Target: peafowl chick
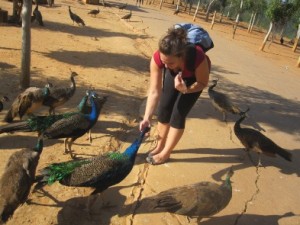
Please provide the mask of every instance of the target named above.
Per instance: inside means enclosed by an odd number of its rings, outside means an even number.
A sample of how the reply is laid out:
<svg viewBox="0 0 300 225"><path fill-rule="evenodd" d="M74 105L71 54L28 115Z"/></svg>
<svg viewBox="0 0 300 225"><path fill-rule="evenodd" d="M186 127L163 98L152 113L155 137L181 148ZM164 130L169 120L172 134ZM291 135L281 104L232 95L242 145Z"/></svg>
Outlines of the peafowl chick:
<svg viewBox="0 0 300 225"><path fill-rule="evenodd" d="M4 96L0 99L0 113L2 111L4 107L3 103L6 102L10 101L9 100L8 97Z"/></svg>
<svg viewBox="0 0 300 225"><path fill-rule="evenodd" d="M32 21L33 23L34 19L38 21L36 22L38 22L40 26L44 26L44 25L41 12L38 10L38 4L36 4L36 6L33 12L33 17L31 17L33 21Z"/></svg>
<svg viewBox="0 0 300 225"><path fill-rule="evenodd" d="M73 24L73 26L75 21L78 25L82 24L80 25L85 26L85 24L83 20L77 15L71 11L71 7L69 5L69 13L71 20L72 18Z"/></svg>
<svg viewBox="0 0 300 225"><path fill-rule="evenodd" d="M72 158L74 158L71 147L73 143L76 139L80 137L90 130L96 123L98 119L101 110L103 106L107 99L107 96L99 97L96 93L92 92L89 98L92 106L91 112L88 114L81 113L77 113L61 119L55 122L42 133L40 137L44 139L54 139L65 138L65 153L70 153Z"/></svg>
<svg viewBox="0 0 300 225"><path fill-rule="evenodd" d="M233 174L232 167L227 172L225 181L221 185L211 182L201 182L189 185L184 185L184 186L172 188L168 190L161 192L157 195L148 197L141 200L141 204L145 206L146 210L152 213L155 212L168 212L187 216L192 217L198 217L198 224L203 217L209 217L219 212L225 208L229 203L232 197L232 188L230 179Z"/></svg>
<svg viewBox="0 0 300 225"><path fill-rule="evenodd" d="M132 16L132 11L130 10L131 11L127 14L126 14L122 17L120 18L122 19L126 19L124 20L130 21L130 19Z"/></svg>
<svg viewBox="0 0 300 225"><path fill-rule="evenodd" d="M240 117L236 122L234 126L234 132L237 137L245 148L245 149L248 153L251 150L259 154L259 160L257 166L262 166L261 161L261 154L263 154L272 157L276 157L276 155L280 155L283 158L288 161L292 161L292 154L287 150L282 148L275 143L270 139L258 131L250 128L242 128L240 125L242 121L246 118L246 114L245 113L250 110L249 109L244 112L242 112Z"/></svg>
<svg viewBox="0 0 300 225"><path fill-rule="evenodd" d="M71 83L69 87L55 87L51 86L52 84L48 86L49 92L50 92L46 98L44 99L43 104L44 106L48 106L49 108L49 115L54 114L55 114L55 108L56 108L62 105L68 101L74 94L76 90L76 85L75 80L74 78L79 75L75 72L71 72L71 76L70 77Z"/></svg>
<svg viewBox="0 0 300 225"><path fill-rule="evenodd" d="M100 193L107 189L107 188L120 182L130 173L133 167L137 153L144 137L150 128L145 128L141 133L137 139L122 153L118 152L112 152L89 159L80 160L53 164L47 167L42 171L43 177L43 181L49 184L59 181L63 185L67 186L86 187L91 187L96 189L92 194Z"/></svg>
<svg viewBox="0 0 300 225"><path fill-rule="evenodd" d="M100 12L99 7L98 9L94 9L89 11L88 14L93 15L94 15L95 18Z"/></svg>
<svg viewBox="0 0 300 225"><path fill-rule="evenodd" d="M4 119L5 122L12 122L16 116L20 116L19 117L21 120L23 116L27 114L31 114L36 110L42 106L44 100L49 94L49 88L45 87L43 88L31 87L30 87L26 89L26 90L19 94L13 102Z"/></svg>
<svg viewBox="0 0 300 225"><path fill-rule="evenodd" d="M16 132L38 132L39 135L43 132L54 123L61 119L70 117L71 116L77 113L84 113L87 111L91 112L91 106L86 103L89 101L87 101L89 93L87 92L85 96L82 99L77 107L78 111L63 113L63 114L44 116L37 116L33 115L31 116L27 119L23 121L8 124L1 126L0 127L0 135L1 133Z"/></svg>
<svg viewBox="0 0 300 225"><path fill-rule="evenodd" d="M233 104L230 98L226 95L220 92L214 90L214 88L217 84L218 80L212 80L213 84L209 87L208 92L209 96L212 101L213 106L219 111L223 114L223 121L226 121L227 119L227 113L237 114L241 113L241 111L237 106Z"/></svg>
<svg viewBox="0 0 300 225"><path fill-rule="evenodd" d="M43 140L39 139L35 148L31 149L23 149L12 154L9 159L2 176L0 180L0 223L5 222L11 217L18 206L22 204L26 201L30 191L31 186L35 179L35 174L39 159L41 153L43 148Z"/></svg>

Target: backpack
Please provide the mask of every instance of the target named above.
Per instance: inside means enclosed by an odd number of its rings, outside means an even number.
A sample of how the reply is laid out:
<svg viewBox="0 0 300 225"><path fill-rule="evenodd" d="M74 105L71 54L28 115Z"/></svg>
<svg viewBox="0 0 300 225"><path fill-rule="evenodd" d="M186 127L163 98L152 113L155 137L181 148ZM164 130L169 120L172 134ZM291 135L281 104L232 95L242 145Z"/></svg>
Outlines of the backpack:
<svg viewBox="0 0 300 225"><path fill-rule="evenodd" d="M190 44L198 45L202 48L204 52L206 52L215 46L207 31L198 25L193 24L189 23L179 23L174 25L175 29L180 28L182 28L186 30L187 31L187 35L188 41Z"/></svg>

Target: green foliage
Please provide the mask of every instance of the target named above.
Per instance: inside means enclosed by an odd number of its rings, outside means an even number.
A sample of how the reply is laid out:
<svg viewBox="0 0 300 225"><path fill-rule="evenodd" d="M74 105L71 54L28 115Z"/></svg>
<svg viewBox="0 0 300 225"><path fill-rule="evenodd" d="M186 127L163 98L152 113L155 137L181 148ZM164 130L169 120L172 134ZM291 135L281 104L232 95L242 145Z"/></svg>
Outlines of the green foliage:
<svg viewBox="0 0 300 225"><path fill-rule="evenodd" d="M227 0L219 0L220 4L222 8L225 8L227 4Z"/></svg>
<svg viewBox="0 0 300 225"><path fill-rule="evenodd" d="M244 0L244 4L243 8L246 10L249 10L253 12L260 13L264 12L267 8L267 4L266 0L262 0L256 1L258 0Z"/></svg>
<svg viewBox="0 0 300 225"><path fill-rule="evenodd" d="M268 8L266 11L266 16L274 23L279 23L283 24L287 22L299 8L300 5L299 0L295 1L292 3L288 2L283 4L281 0L273 0L269 3Z"/></svg>

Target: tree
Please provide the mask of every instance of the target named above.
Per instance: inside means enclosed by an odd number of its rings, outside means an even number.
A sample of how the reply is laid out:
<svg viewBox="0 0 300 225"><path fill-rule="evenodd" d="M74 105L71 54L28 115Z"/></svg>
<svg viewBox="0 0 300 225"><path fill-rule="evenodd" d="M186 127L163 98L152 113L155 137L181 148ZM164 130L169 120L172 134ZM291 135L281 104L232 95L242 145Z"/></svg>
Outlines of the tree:
<svg viewBox="0 0 300 225"><path fill-rule="evenodd" d="M237 14L235 22L233 28L233 34L232 38L234 38L237 27L239 22L240 14L242 13L244 0L240 0L240 5L239 10Z"/></svg>
<svg viewBox="0 0 300 225"><path fill-rule="evenodd" d="M256 1L258 0L245 0L244 7L245 10L247 10L251 11L251 15L250 20L248 26L248 32L252 32L253 27L258 14L263 14L267 7L267 2L264 0Z"/></svg>
<svg viewBox="0 0 300 225"><path fill-rule="evenodd" d="M223 18L224 10L226 6L227 2L227 0L220 0L221 9L220 12L221 14L219 22L221 23Z"/></svg>
<svg viewBox="0 0 300 225"><path fill-rule="evenodd" d="M266 36L265 37L261 47L259 48L262 52L270 35L274 25L278 25L279 24L283 26L292 16L297 10L298 7L299 9L300 2L299 4L299 0L295 1L295 3L291 3L287 1L276 0L272 0L268 6L268 8L266 11L266 16L271 20L269 30Z"/></svg>
<svg viewBox="0 0 300 225"><path fill-rule="evenodd" d="M20 87L21 89L25 89L29 87L30 85L30 60L31 54L30 56L31 46L31 33L30 29L31 25L31 18L32 4L32 0L23 0L24 2L22 9L22 15L21 13L22 21L22 51L21 66Z"/></svg>
<svg viewBox="0 0 300 225"><path fill-rule="evenodd" d="M210 0L210 1L207 8L205 20L207 23L209 15L211 7L212 7L212 4L217 0Z"/></svg>

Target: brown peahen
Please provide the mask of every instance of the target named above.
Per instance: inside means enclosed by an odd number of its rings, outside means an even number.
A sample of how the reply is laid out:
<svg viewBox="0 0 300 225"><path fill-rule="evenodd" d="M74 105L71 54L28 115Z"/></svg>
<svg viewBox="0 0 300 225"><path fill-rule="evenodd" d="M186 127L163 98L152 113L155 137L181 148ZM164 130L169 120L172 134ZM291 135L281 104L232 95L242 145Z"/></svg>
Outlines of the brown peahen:
<svg viewBox="0 0 300 225"><path fill-rule="evenodd" d="M259 160L257 166L262 166L261 161L261 154L263 154L272 157L276 157L276 155L280 155L283 158L288 161L292 161L292 154L287 150L279 146L270 139L258 131L250 128L243 128L240 126L242 121L246 118L246 112L250 110L249 109L244 112L242 112L240 117L236 122L234 126L234 132L237 137L245 148L246 152L253 151L259 154Z"/></svg>
<svg viewBox="0 0 300 225"><path fill-rule="evenodd" d="M40 134L46 130L48 128L54 123L61 119L66 118L77 113L82 113L86 114L90 112L91 111L91 107L88 100L89 92L87 91L85 96L82 99L78 105L76 111L67 112L62 114L51 115L45 116L34 116L36 115L29 116L29 118L25 120L7 124L2 126L0 126L0 135L1 133L16 132L38 132L38 134Z"/></svg>
<svg viewBox="0 0 300 225"><path fill-rule="evenodd" d="M54 114L55 114L55 108L56 108L62 105L68 101L74 94L76 90L76 83L74 78L79 75L75 72L71 72L70 78L71 82L70 86L66 87L56 87L50 86L48 87L49 91L49 93L45 99L44 98L43 104L44 106L48 106L49 108L49 115Z"/></svg>
<svg viewBox="0 0 300 225"><path fill-rule="evenodd" d="M91 103L92 107L91 112L87 114L80 112L74 114L67 117L61 119L55 122L44 131L40 136L41 138L46 139L54 139L65 138L65 153L70 153L72 158L74 157L71 149L72 145L75 140L83 135L87 132L95 125L97 121L102 108L107 99L107 96L99 96L95 93L91 91L89 99Z"/></svg>
<svg viewBox="0 0 300 225"><path fill-rule="evenodd" d="M13 102L4 119L5 122L12 122L17 115L21 120L23 116L27 114L31 114L42 106L43 102L50 92L48 87L40 88L34 87L30 87L26 89L26 90L19 94Z"/></svg>
<svg viewBox="0 0 300 225"><path fill-rule="evenodd" d="M32 185L35 179L35 174L39 159L41 153L43 148L43 140L39 139L35 148L31 149L23 149L12 154L9 158L3 174L0 180L0 223L5 222L12 216L14 212L18 207L26 201Z"/></svg>
<svg viewBox="0 0 300 225"><path fill-rule="evenodd" d="M238 106L237 106L233 104L231 99L226 95L220 92L214 90L214 87L217 85L218 79L216 79L211 82L213 83L208 89L208 93L214 107L223 114L223 121L226 121L227 117L227 113L237 114L241 113L241 111Z"/></svg>
<svg viewBox="0 0 300 225"><path fill-rule="evenodd" d="M82 24L80 25L85 26L85 24L83 20L76 14L71 11L71 7L69 5L69 13L71 20L72 18L73 24L73 26L75 21L78 25Z"/></svg>
<svg viewBox="0 0 300 225"><path fill-rule="evenodd" d="M0 99L0 113L2 111L4 107L3 103L6 102L10 101L9 100L8 97L4 96Z"/></svg>
<svg viewBox="0 0 300 225"><path fill-rule="evenodd" d="M38 8L38 4L36 4L36 6L34 10L33 11L33 17L31 17L33 21L33 18L38 22L40 26L44 26L43 19L42 20L42 15Z"/></svg>
<svg viewBox="0 0 300 225"><path fill-rule="evenodd" d="M144 205L147 212L168 212L187 216L192 217L197 217L198 223L202 218L211 216L219 212L225 208L229 203L232 197L232 188L230 179L234 173L231 167L226 174L225 181L220 185L216 183L210 182L201 182L189 185L186 185L169 189L165 191L161 192L154 196L147 197L141 200L140 205Z"/></svg>

